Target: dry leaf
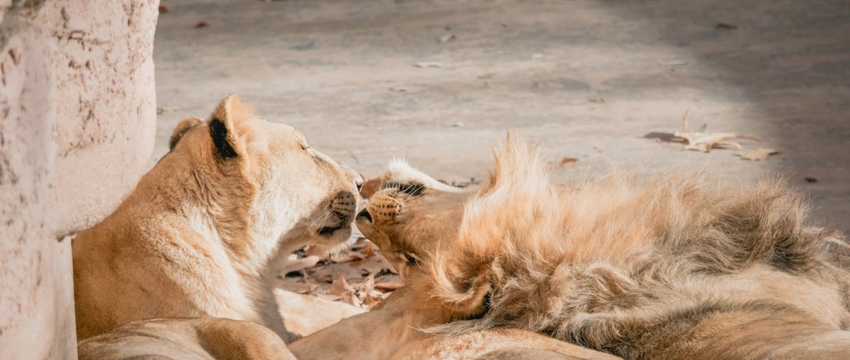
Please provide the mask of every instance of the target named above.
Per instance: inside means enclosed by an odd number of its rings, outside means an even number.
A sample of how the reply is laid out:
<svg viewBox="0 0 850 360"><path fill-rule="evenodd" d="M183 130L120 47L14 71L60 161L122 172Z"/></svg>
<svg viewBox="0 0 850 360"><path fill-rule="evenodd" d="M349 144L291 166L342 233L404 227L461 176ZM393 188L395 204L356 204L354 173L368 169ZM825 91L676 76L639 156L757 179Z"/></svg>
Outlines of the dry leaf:
<svg viewBox="0 0 850 360"><path fill-rule="evenodd" d="M322 247L314 246L308 246L304 248L304 250L305 254L309 256L319 256L321 257L327 255L326 250L321 248Z"/></svg>
<svg viewBox="0 0 850 360"><path fill-rule="evenodd" d="M343 296L343 297L342 301L356 307L362 307L362 303L358 297L354 294L349 293L349 294Z"/></svg>
<svg viewBox="0 0 850 360"><path fill-rule="evenodd" d="M741 150L741 145L731 140L738 139L744 139L761 142L759 138L733 133L711 133L705 132L705 125L699 131L691 132L688 129L688 110L683 114L682 121L683 132L673 132L675 137L683 139L687 142L686 149L691 150L697 150L703 152L710 152L713 148L734 147Z"/></svg>
<svg viewBox="0 0 850 360"><path fill-rule="evenodd" d="M334 280L331 286L328 290L328 295L334 295L343 296L346 294L348 294L351 288L347 281L345 280L344 276L340 275L337 279Z"/></svg>
<svg viewBox="0 0 850 360"><path fill-rule="evenodd" d="M352 288L355 289L357 296L362 305L368 309L369 309L381 302L384 298L384 294L380 291L376 291L374 281L375 277L373 273L362 282L356 285L353 285Z"/></svg>
<svg viewBox="0 0 850 360"><path fill-rule="evenodd" d="M385 291L390 291L398 289L405 286L404 285L403 283L395 282L384 282L382 283L378 283L374 285L374 288L378 290Z"/></svg>
<svg viewBox="0 0 850 360"><path fill-rule="evenodd" d="M374 274L379 275L389 273L394 274L398 274L397 272L387 260L382 257L375 256L361 261L351 263L352 266L357 266L361 270L367 274Z"/></svg>
<svg viewBox="0 0 850 360"><path fill-rule="evenodd" d="M371 242L366 238L361 236L357 236L357 238L355 242L351 245L350 244L349 250L354 251L362 250L365 246L369 244Z"/></svg>
<svg viewBox="0 0 850 360"><path fill-rule="evenodd" d="M553 166L553 167L564 168L573 166L580 159L568 157L563 157L558 164L554 165Z"/></svg>
<svg viewBox="0 0 850 360"><path fill-rule="evenodd" d="M728 23L720 22L716 24L715 29L722 29L727 30L736 29L738 28L737 25Z"/></svg>
<svg viewBox="0 0 850 360"><path fill-rule="evenodd" d="M375 274L370 274L364 281L360 283L353 286L353 288L359 292L366 293L372 292L374 289L375 284L374 283Z"/></svg>
<svg viewBox="0 0 850 360"><path fill-rule="evenodd" d="M205 22L206 21L202 21L200 22L199 22L193 27L198 28L204 28L209 26L209 23Z"/></svg>
<svg viewBox="0 0 850 360"><path fill-rule="evenodd" d="M770 155L777 154L778 152L777 150L773 149L758 148L758 149L745 153L747 154L740 155L742 159L753 161L759 161L764 160Z"/></svg>
<svg viewBox="0 0 850 360"><path fill-rule="evenodd" d="M442 68L443 64L440 62L418 62L414 65L417 67L424 68Z"/></svg>
<svg viewBox="0 0 850 360"><path fill-rule="evenodd" d="M375 256L375 251L374 244L370 242L364 246L363 251L367 258Z"/></svg>
<svg viewBox="0 0 850 360"><path fill-rule="evenodd" d="M348 253L333 254L328 260L332 262L338 264L351 262L361 260L365 258L365 256L361 254L354 252L346 252Z"/></svg>
<svg viewBox="0 0 850 360"><path fill-rule="evenodd" d="M318 257L318 263L313 266L281 275L278 286L293 292L318 297L326 300L342 302L362 308L369 309L378 304L402 284L398 275L374 244L360 234L356 232L349 241L350 245L349 252L335 257L336 263L330 259L320 260L324 250L317 248L307 247L288 257L289 270L308 265ZM293 266L301 260L301 266ZM313 251L320 256L312 255Z"/></svg>
<svg viewBox="0 0 850 360"><path fill-rule="evenodd" d="M443 44L441 43L446 43L452 41L456 39L456 36L453 34L447 34L437 39L437 42Z"/></svg>
<svg viewBox="0 0 850 360"><path fill-rule="evenodd" d="M159 5L158 10L158 11L160 14L164 14L168 12L168 10L167 6L163 5Z"/></svg>
<svg viewBox="0 0 850 360"><path fill-rule="evenodd" d="M318 256L309 256L299 259L294 254L290 256L289 261L284 265L283 270L283 274L290 273L288 272L298 271L315 266L320 260ZM295 257L295 259L292 258Z"/></svg>

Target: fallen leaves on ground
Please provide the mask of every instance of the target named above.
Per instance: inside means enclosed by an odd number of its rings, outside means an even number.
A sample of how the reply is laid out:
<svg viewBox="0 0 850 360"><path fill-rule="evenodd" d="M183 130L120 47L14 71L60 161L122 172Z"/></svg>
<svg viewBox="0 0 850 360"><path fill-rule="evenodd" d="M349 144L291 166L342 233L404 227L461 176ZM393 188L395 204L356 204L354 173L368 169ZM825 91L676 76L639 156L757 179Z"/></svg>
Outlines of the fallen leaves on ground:
<svg viewBox="0 0 850 360"><path fill-rule="evenodd" d="M735 133L712 133L706 132L706 128L705 124L699 131L690 131L688 127L688 111L686 111L682 118L682 131L674 132L672 141L686 142L687 144L685 148L689 150L695 150L703 152L709 152L715 148L720 148L733 147L738 149L742 148L740 144L732 140L744 139L759 142L762 141L755 137L743 135Z"/></svg>
<svg viewBox="0 0 850 360"><path fill-rule="evenodd" d="M320 258L314 255L310 255L302 258L298 258L296 254L291 254L286 265L284 267L283 274L298 271L315 266L319 262Z"/></svg>
<svg viewBox="0 0 850 360"><path fill-rule="evenodd" d="M746 153L742 155L740 155L742 159L753 161L759 161L764 160L770 155L776 154L780 151L774 149L758 148L758 149Z"/></svg>
<svg viewBox="0 0 850 360"><path fill-rule="evenodd" d="M403 286L397 272L383 256L375 245L359 235L348 251L323 258L319 258L313 254L319 250L308 247L293 254L281 272L280 288L301 294L312 295L327 300L343 302L358 307L368 309L378 304L393 291Z"/></svg>
<svg viewBox="0 0 850 360"><path fill-rule="evenodd" d="M375 289L374 274L370 274L364 281L357 283L349 284L342 275L335 279L323 298L330 300L344 302L354 306L368 309L377 304L389 295Z"/></svg>

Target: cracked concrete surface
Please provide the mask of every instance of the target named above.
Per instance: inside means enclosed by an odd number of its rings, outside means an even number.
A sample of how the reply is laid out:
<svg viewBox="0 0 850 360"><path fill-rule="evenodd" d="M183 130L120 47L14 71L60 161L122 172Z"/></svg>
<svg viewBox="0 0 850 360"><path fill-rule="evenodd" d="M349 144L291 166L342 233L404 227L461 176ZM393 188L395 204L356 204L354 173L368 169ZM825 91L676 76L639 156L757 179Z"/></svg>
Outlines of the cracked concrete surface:
<svg viewBox="0 0 850 360"><path fill-rule="evenodd" d="M844 0L788 1L758 0L743 2L730 0L572 1L299 0L266 2L238 0L201 1L162 0L168 11L160 15L154 46L159 114L154 162L166 152L169 133L183 116L206 116L223 95L237 92L265 118L291 124L304 131L314 146L370 176L379 175L386 160L402 156L425 171L450 181L485 176L489 163L489 147L503 138L507 129L514 129L526 138L540 141L553 162L565 156L580 158L575 166L554 171L563 182L604 176L614 171L663 172L687 168L701 168L723 181L753 181L769 174L784 174L792 186L810 195L816 219L850 233L850 5ZM646 133L679 131L682 113L689 110L691 127L707 124L709 131L736 132L762 138L763 144L742 143L745 151L767 146L781 151L762 162L742 161L733 150L715 150L708 154L682 150L682 145L659 143L643 138ZM443 67L417 68L417 62L440 62ZM194 28L202 20L210 26Z"/></svg>

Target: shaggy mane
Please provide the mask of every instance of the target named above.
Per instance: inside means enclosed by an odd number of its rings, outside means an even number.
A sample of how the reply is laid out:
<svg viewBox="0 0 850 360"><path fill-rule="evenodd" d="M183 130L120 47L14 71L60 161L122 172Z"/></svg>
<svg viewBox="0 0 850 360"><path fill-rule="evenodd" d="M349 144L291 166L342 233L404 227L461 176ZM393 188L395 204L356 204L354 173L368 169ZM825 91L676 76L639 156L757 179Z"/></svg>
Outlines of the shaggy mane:
<svg viewBox="0 0 850 360"><path fill-rule="evenodd" d="M433 333L456 333L504 326L519 327L599 349L616 344L627 344L637 330L651 332L660 320L675 317L677 313L732 306L743 309L764 304L734 303L727 297L699 291L697 283L708 276L733 275L758 265L793 275L815 272L824 265L822 247L831 233L806 225L808 209L800 194L786 190L781 180L765 180L754 186L735 185L706 181L703 173L674 174L654 177L619 175L567 189L555 186L536 146L528 147L521 140L508 138L506 146L494 151L494 167L487 183L467 203L457 239L443 240L446 244L430 256L429 280L434 288L434 298L457 308L474 296L473 279L480 279L484 270L490 282L487 311L468 320L460 320L426 330ZM613 353L623 355L623 351L609 349Z"/></svg>

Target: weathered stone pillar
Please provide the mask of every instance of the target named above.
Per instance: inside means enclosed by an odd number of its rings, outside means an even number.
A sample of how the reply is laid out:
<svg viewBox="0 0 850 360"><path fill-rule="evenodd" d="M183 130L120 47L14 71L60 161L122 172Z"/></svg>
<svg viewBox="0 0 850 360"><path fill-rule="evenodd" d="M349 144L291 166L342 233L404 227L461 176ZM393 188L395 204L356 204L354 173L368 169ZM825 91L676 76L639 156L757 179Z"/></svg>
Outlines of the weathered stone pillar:
<svg viewBox="0 0 850 360"><path fill-rule="evenodd" d="M158 0L54 0L44 3L44 23L58 48L53 61L56 76L57 121L52 131L57 145L56 171L51 203L50 222L58 235L78 232L93 225L113 210L147 169L154 143L156 115L153 54L154 30L158 13Z"/></svg>
<svg viewBox="0 0 850 360"><path fill-rule="evenodd" d="M0 0L0 359L76 359L76 342L73 303L73 283L69 235L93 224L113 210L133 187L146 168L153 147L156 115L152 48L158 1L108 0Z"/></svg>

